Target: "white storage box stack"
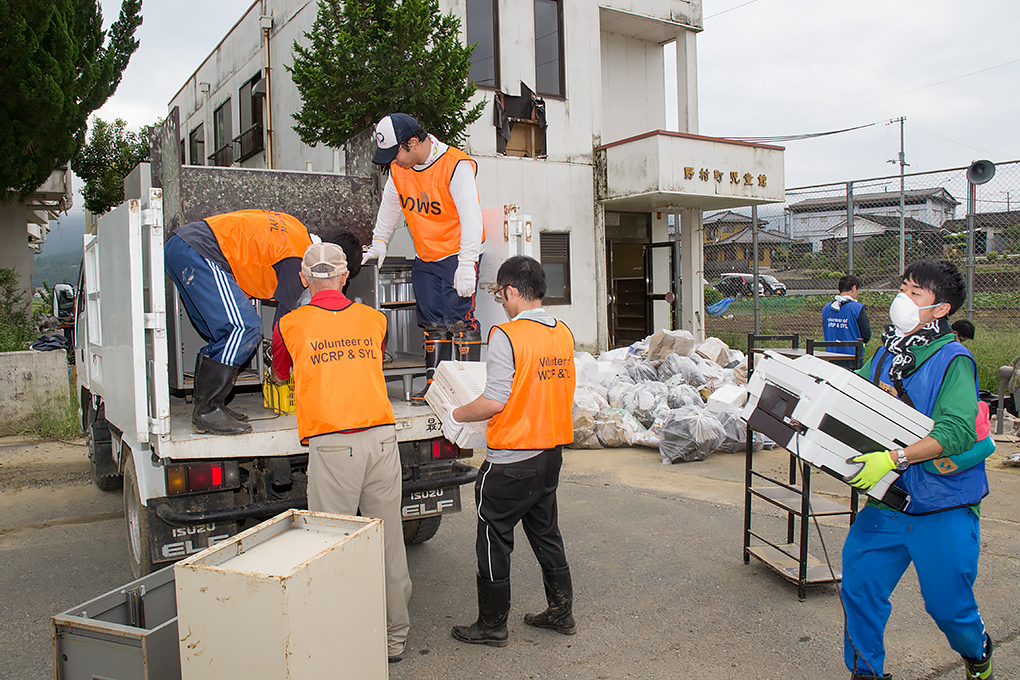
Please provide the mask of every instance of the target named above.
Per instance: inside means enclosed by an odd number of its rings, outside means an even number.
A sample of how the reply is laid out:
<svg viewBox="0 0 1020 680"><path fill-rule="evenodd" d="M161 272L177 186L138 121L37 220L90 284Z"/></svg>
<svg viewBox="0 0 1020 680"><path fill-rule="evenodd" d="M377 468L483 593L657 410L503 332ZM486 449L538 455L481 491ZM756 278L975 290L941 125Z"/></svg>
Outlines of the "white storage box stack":
<svg viewBox="0 0 1020 680"><path fill-rule="evenodd" d="M486 380L486 364L481 362L444 361L438 365L431 385L425 396L427 402L441 420L444 415L448 404L456 408L470 403L482 394ZM464 449L486 448L486 421L466 423L455 444Z"/></svg>
<svg viewBox="0 0 1020 680"><path fill-rule="evenodd" d="M342 677L377 680L388 678L387 659L382 520L291 510L174 565L182 678L188 680L233 678L291 680Z"/></svg>

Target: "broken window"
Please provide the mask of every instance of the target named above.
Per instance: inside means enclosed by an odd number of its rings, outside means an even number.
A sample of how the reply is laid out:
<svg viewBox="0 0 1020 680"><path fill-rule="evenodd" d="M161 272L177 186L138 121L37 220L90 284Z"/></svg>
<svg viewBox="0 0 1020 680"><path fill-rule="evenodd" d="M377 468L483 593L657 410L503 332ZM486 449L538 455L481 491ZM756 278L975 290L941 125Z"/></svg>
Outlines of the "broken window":
<svg viewBox="0 0 1020 680"><path fill-rule="evenodd" d="M500 92L495 92L494 124L497 129L497 153L509 156L524 157L546 157L546 128L545 101L536 95L527 85L521 82L521 96L515 96Z"/></svg>

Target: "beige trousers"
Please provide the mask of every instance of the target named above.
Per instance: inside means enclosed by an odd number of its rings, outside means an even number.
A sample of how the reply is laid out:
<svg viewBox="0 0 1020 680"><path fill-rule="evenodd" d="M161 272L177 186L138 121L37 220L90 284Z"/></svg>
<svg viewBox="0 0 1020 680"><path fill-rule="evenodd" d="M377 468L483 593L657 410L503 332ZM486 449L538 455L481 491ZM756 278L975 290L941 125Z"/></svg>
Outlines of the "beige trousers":
<svg viewBox="0 0 1020 680"><path fill-rule="evenodd" d="M401 471L395 428L391 425L348 434L334 434L312 437L309 442L310 451L308 473L308 508L314 511L378 518L383 520L388 653L391 657L402 653L409 628L408 604L412 590L406 558L400 509L401 493Z"/></svg>

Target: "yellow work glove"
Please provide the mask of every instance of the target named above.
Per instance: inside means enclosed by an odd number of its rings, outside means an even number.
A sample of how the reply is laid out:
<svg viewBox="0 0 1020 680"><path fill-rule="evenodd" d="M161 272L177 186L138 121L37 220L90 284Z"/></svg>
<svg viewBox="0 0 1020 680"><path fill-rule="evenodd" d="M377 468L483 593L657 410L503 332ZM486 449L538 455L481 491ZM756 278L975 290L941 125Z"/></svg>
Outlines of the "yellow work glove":
<svg viewBox="0 0 1020 680"><path fill-rule="evenodd" d="M880 451L855 456L847 459L847 464L861 464L861 467L856 474L846 476L843 480L855 487L864 490L870 490L879 480L897 466L889 451Z"/></svg>

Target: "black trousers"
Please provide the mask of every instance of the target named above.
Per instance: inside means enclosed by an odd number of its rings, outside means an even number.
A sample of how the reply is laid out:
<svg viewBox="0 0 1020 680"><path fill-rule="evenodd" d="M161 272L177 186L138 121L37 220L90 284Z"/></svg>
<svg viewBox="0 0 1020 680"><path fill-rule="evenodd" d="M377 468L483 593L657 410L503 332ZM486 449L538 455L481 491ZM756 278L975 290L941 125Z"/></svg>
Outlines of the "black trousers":
<svg viewBox="0 0 1020 680"><path fill-rule="evenodd" d="M510 573L510 558L514 545L514 529L520 521L542 570L560 569L567 566L563 541L559 530L556 494L562 461L562 446L543 451L533 458L516 463L500 464L483 463L474 487L478 515L476 550L480 576L492 582L508 578Z"/></svg>

